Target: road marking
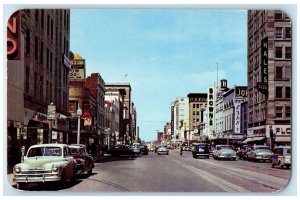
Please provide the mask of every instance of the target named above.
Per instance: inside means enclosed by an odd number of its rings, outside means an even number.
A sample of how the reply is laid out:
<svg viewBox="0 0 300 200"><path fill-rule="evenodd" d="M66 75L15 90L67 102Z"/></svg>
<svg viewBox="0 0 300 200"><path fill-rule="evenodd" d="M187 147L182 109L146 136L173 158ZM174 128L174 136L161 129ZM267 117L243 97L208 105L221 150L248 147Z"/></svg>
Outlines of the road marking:
<svg viewBox="0 0 300 200"><path fill-rule="evenodd" d="M203 170L201 170L192 166L183 166L188 169L192 172L196 174L204 179L209 182L217 186L218 187L222 188L224 191L229 192L251 192L241 187L224 180L207 172Z"/></svg>
<svg viewBox="0 0 300 200"><path fill-rule="evenodd" d="M237 168L228 167L223 165L221 166L215 163L213 163L203 160L200 161L205 163L217 166L222 167L222 170L226 170L227 173L230 173L245 179L257 182L258 183L271 187L275 189L281 189L287 185L289 181L285 179L269 175L256 172L250 170L246 170Z"/></svg>

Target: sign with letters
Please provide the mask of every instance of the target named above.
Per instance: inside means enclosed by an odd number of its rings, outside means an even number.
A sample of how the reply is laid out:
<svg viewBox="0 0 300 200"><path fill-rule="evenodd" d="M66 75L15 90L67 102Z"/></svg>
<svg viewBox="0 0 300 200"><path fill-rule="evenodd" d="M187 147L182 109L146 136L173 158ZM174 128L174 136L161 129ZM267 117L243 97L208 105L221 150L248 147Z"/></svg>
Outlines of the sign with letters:
<svg viewBox="0 0 300 200"><path fill-rule="evenodd" d="M11 16L8 21L7 26L7 56L8 60L20 60L20 48L20 11L18 11L11 15Z"/></svg>
<svg viewBox="0 0 300 200"><path fill-rule="evenodd" d="M86 76L85 71L85 59L76 59L74 60L70 60L71 65L71 69L69 73L69 77L70 81L85 81Z"/></svg>
<svg viewBox="0 0 300 200"><path fill-rule="evenodd" d="M268 89L268 37L262 39L261 44L261 82L258 82L257 86L257 90L258 90L263 93L267 93Z"/></svg>

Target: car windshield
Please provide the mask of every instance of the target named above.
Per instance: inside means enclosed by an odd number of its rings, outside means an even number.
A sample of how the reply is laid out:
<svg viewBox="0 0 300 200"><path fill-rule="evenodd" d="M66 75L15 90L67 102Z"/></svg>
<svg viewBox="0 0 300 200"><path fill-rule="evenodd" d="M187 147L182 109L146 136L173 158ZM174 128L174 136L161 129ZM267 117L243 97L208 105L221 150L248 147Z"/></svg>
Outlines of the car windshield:
<svg viewBox="0 0 300 200"><path fill-rule="evenodd" d="M229 146L225 145L227 146L219 146L218 145L217 150L226 149L232 149L232 146L228 145Z"/></svg>
<svg viewBox="0 0 300 200"><path fill-rule="evenodd" d="M46 156L61 156L62 154L61 148L59 147L33 147L35 148L31 148L27 154L27 157Z"/></svg>
<svg viewBox="0 0 300 200"><path fill-rule="evenodd" d="M267 147L257 147L256 150L265 151L269 151L269 148Z"/></svg>

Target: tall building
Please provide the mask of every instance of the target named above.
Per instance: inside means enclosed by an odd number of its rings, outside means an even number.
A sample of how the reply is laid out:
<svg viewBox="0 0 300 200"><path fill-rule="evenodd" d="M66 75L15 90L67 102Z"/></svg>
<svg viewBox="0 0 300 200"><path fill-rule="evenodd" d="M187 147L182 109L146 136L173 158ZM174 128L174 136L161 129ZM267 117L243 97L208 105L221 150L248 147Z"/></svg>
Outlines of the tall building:
<svg viewBox="0 0 300 200"><path fill-rule="evenodd" d="M248 132L247 136L249 141L256 137L263 137L267 145L272 146L274 143L279 144L289 144L291 140L291 73L292 69L291 56L292 52L291 43L291 21L288 15L278 10L248 10L248 71Z"/></svg>
<svg viewBox="0 0 300 200"><path fill-rule="evenodd" d="M128 144L133 143L133 139L132 124L132 113L133 113L131 101L131 85L128 83L106 83L105 85L106 91L120 91L123 99L122 101L123 105L123 117L121 122L120 123L120 138L124 143Z"/></svg>
<svg viewBox="0 0 300 200"><path fill-rule="evenodd" d="M26 151L31 144L54 142L66 142L69 127L68 122L68 86L69 84L68 75L70 67L68 56L70 40L70 10L64 9L57 10L51 9L44 10L36 9L28 9L24 10L19 10L12 14L8 22L7 35L7 139L8 155L13 155L8 157L8 166L20 161L20 152L21 146L25 146ZM49 103L52 103L50 115L47 115Z"/></svg>
<svg viewBox="0 0 300 200"><path fill-rule="evenodd" d="M176 143L188 142L189 139L190 141L192 137L189 122L189 101L187 97L178 97L172 104L174 110L173 113L174 120L173 124L174 128L173 129L176 140Z"/></svg>
<svg viewBox="0 0 300 200"><path fill-rule="evenodd" d="M200 130L202 127L204 123L204 118L203 113L207 106L207 93L190 93L188 94L189 104L189 124L190 130L194 131L193 132L193 135L192 140L200 140Z"/></svg>

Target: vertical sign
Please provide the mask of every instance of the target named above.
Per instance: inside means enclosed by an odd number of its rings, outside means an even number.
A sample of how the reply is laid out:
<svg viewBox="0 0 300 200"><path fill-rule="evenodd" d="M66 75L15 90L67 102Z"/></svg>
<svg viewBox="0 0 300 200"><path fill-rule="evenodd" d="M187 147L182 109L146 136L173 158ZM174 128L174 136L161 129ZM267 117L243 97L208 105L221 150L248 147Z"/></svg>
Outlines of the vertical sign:
<svg viewBox="0 0 300 200"><path fill-rule="evenodd" d="M240 121L241 117L241 106L239 103L235 105L235 121L234 119L235 123L235 127L234 132L237 134L239 134L241 130L240 131L241 123L241 119Z"/></svg>
<svg viewBox="0 0 300 200"><path fill-rule="evenodd" d="M209 122L209 126L213 126L214 110L214 90L211 86L211 88L209 88L209 95L208 100L209 98L208 105L208 114Z"/></svg>
<svg viewBox="0 0 300 200"><path fill-rule="evenodd" d="M267 93L268 89L268 37L262 39L261 44L261 83L260 81L257 85L257 88L260 92L265 93Z"/></svg>
<svg viewBox="0 0 300 200"><path fill-rule="evenodd" d="M8 21L7 26L7 56L8 60L20 60L20 18L20 11L18 11L11 15L11 16Z"/></svg>
<svg viewBox="0 0 300 200"><path fill-rule="evenodd" d="M268 37L267 37L263 39L262 38L261 45L261 62L262 68L260 69L262 69L261 73L262 77L262 83L264 84L268 84Z"/></svg>
<svg viewBox="0 0 300 200"><path fill-rule="evenodd" d="M171 106L171 135L174 135L174 106Z"/></svg>

